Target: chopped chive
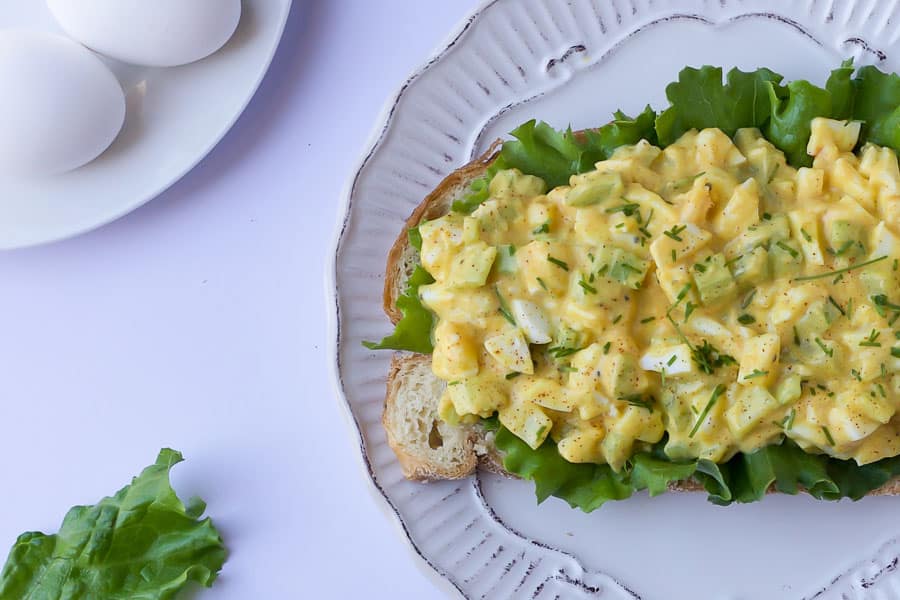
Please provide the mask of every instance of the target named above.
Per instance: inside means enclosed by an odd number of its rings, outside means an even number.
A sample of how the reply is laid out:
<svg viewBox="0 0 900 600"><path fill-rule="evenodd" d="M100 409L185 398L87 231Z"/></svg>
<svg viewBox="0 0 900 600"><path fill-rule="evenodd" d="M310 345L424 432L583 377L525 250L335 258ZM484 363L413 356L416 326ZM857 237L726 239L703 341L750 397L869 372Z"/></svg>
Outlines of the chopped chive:
<svg viewBox="0 0 900 600"><path fill-rule="evenodd" d="M672 263L678 262L677 261L677 253L675 249L672 249L671 252L671 257Z"/></svg>
<svg viewBox="0 0 900 600"><path fill-rule="evenodd" d="M622 319L622 315L620 314L619 314L612 320L612 324L616 324Z"/></svg>
<svg viewBox="0 0 900 600"><path fill-rule="evenodd" d="M880 335L880 331L873 329L872 330L867 338L859 343L860 346L869 347L881 347L881 343L876 341Z"/></svg>
<svg viewBox="0 0 900 600"><path fill-rule="evenodd" d="M842 316L846 316L846 312L845 311L832 296L829 295L828 298L829 303L833 305L840 313Z"/></svg>
<svg viewBox="0 0 900 600"><path fill-rule="evenodd" d="M740 324L747 325L752 324L756 322L756 318L751 315L747 314L741 314L737 319Z"/></svg>
<svg viewBox="0 0 900 600"><path fill-rule="evenodd" d="M550 227L550 223L548 220L531 232L536 235L539 234L549 233Z"/></svg>
<svg viewBox="0 0 900 600"><path fill-rule="evenodd" d="M580 351L583 348L577 348L561 346L550 348L546 351L549 353L556 359L564 358L576 353Z"/></svg>
<svg viewBox="0 0 900 600"><path fill-rule="evenodd" d="M847 240L840 248L836 250L832 249L829 249L829 253L833 254L835 256L840 256L849 250L853 246L854 242L853 240Z"/></svg>
<svg viewBox="0 0 900 600"><path fill-rule="evenodd" d="M652 316L645 318L640 321L641 324L645 324L653 321L657 318L655 316Z"/></svg>
<svg viewBox="0 0 900 600"><path fill-rule="evenodd" d="M636 211L640 208L640 205L636 203L628 203L609 208L604 211L609 214L620 212L624 213L628 217L633 216Z"/></svg>
<svg viewBox="0 0 900 600"><path fill-rule="evenodd" d="M801 343L798 331L796 326L794 324L793 329L793 338L794 344L798 346L802 344Z"/></svg>
<svg viewBox="0 0 900 600"><path fill-rule="evenodd" d="M835 444L834 440L829 430L826 426L822 426L821 428L830 446L834 446Z"/></svg>
<svg viewBox="0 0 900 600"><path fill-rule="evenodd" d="M645 398L640 394L631 394L623 397L619 397L618 400L626 402L631 405L647 409L651 414L653 411L653 403L655 399L652 395Z"/></svg>
<svg viewBox="0 0 900 600"><path fill-rule="evenodd" d="M498 287L495 284L494 290L500 305L498 311L510 324L516 326L516 322L509 309L507 304L505 300L501 294Z"/></svg>
<svg viewBox="0 0 900 600"><path fill-rule="evenodd" d="M764 212L762 216L763 220L764 220L768 221L772 219L772 215L770 213L766 212Z"/></svg>
<svg viewBox="0 0 900 600"><path fill-rule="evenodd" d="M666 366L672 366L676 360L677 359L676 355L672 355L668 360L666 364L668 365Z"/></svg>
<svg viewBox="0 0 900 600"><path fill-rule="evenodd" d="M597 277L602 277L606 274L609 269L609 265L605 265L599 269L597 273Z"/></svg>
<svg viewBox="0 0 900 600"><path fill-rule="evenodd" d="M893 260L892 269L894 272L898 271L898 267L900 267L900 259L895 259Z"/></svg>
<svg viewBox="0 0 900 600"><path fill-rule="evenodd" d="M679 226L677 225L672 227L672 229L663 231L663 234L672 239L678 242L683 242L683 239L678 235L687 229L687 225L683 225Z"/></svg>
<svg viewBox="0 0 900 600"><path fill-rule="evenodd" d="M796 281L805 281L834 276L838 274L843 273L879 262L888 258L888 255L883 256L848 267L834 271L813 275L797 277L792 280Z"/></svg>
<svg viewBox="0 0 900 600"><path fill-rule="evenodd" d="M832 284L836 284L840 282L844 279L844 274L839 274L832 282Z"/></svg>
<svg viewBox="0 0 900 600"><path fill-rule="evenodd" d="M848 301L847 310L846 308L847 314L848 319L852 319L854 310L853 300L855 300L851 297Z"/></svg>
<svg viewBox="0 0 900 600"><path fill-rule="evenodd" d="M538 277L537 276L537 281L542 288L546 291L548 291L548 288L546 284L542 278Z"/></svg>
<svg viewBox="0 0 900 600"><path fill-rule="evenodd" d="M829 348L824 344L820 338L816 337L815 342L826 355L830 357L833 357L834 352L833 348Z"/></svg>
<svg viewBox="0 0 900 600"><path fill-rule="evenodd" d="M671 313L672 309L673 311L687 295L691 288L691 284L685 284L676 296L675 301L669 308L667 311L667 315Z"/></svg>
<svg viewBox="0 0 900 600"><path fill-rule="evenodd" d="M800 232L802 236L806 242L811 242L812 240L810 234L805 231L806 230L802 228L801 227Z"/></svg>
<svg viewBox="0 0 900 600"><path fill-rule="evenodd" d="M737 262L743 258L742 254L739 255L725 262L725 267L730 267Z"/></svg>
<svg viewBox="0 0 900 600"><path fill-rule="evenodd" d="M894 304L889 301L886 295L882 294L878 294L871 297L871 298L876 305L882 307L886 308L893 311L900 311L900 305Z"/></svg>
<svg viewBox="0 0 900 600"><path fill-rule="evenodd" d="M521 373L519 372L511 372L507 374L506 373L505 378L507 380L511 380L521 375Z"/></svg>
<svg viewBox="0 0 900 600"><path fill-rule="evenodd" d="M461 383L461 381L457 380L452 381L448 382L447 386L453 386L457 385Z"/></svg>
<svg viewBox="0 0 900 600"><path fill-rule="evenodd" d="M768 176L767 180L767 184L770 184L775 178L780 168L780 164L776 164L770 175Z"/></svg>
<svg viewBox="0 0 900 600"><path fill-rule="evenodd" d="M587 293L592 294L597 294L597 289L593 286L588 283L582 278L582 279L578 281L578 285Z"/></svg>
<svg viewBox="0 0 900 600"><path fill-rule="evenodd" d="M708 268L704 265L700 263L695 263L692 267L697 271L701 273L705 273L707 269Z"/></svg>
<svg viewBox="0 0 900 600"><path fill-rule="evenodd" d="M692 183L697 179L705 174L705 170L694 175L685 177L681 179L675 181L671 183L673 190L679 190Z"/></svg>
<svg viewBox="0 0 900 600"><path fill-rule="evenodd" d="M785 425L785 430L791 430L796 414L796 409L792 408L790 413L787 418Z"/></svg>
<svg viewBox="0 0 900 600"><path fill-rule="evenodd" d="M876 387L878 390L881 397L886 398L886 392L882 384L880 383L876 383Z"/></svg>
<svg viewBox="0 0 900 600"><path fill-rule="evenodd" d="M697 306L691 302L689 300L686 304L684 318L684 322L686 323Z"/></svg>
<svg viewBox="0 0 900 600"><path fill-rule="evenodd" d="M862 381L861 373L857 370L855 369L851 369L850 373L853 378L860 382Z"/></svg>
<svg viewBox="0 0 900 600"><path fill-rule="evenodd" d="M900 347L893 347L891 350L891 356L896 358L900 358Z"/></svg>
<svg viewBox="0 0 900 600"><path fill-rule="evenodd" d="M788 253L795 259L799 257L799 252L795 249L788 245L782 241L776 242L776 246Z"/></svg>
<svg viewBox="0 0 900 600"><path fill-rule="evenodd" d="M747 380L752 379L758 377L769 375L769 371L765 371L757 369L755 369L749 374L742 379Z"/></svg>
<svg viewBox="0 0 900 600"><path fill-rule="evenodd" d="M893 326L900 316L900 312L895 312L888 322L889 326Z"/></svg>
<svg viewBox="0 0 900 600"><path fill-rule="evenodd" d="M755 288L750 291L747 295L742 301L740 305L741 309L746 309L752 302L757 292Z"/></svg>
<svg viewBox="0 0 900 600"><path fill-rule="evenodd" d="M567 272L569 271L569 267L567 263L561 260L548 255L547 260L553 264Z"/></svg>
<svg viewBox="0 0 900 600"><path fill-rule="evenodd" d="M608 341L604 344L603 348L603 352L605 355L608 354L611 347L611 343L612 342Z"/></svg>
<svg viewBox="0 0 900 600"><path fill-rule="evenodd" d="M704 408L701 412L698 418L689 434L689 438L693 438L699 429L702 423L706 418L713 406L721 395L725 393L726 389L723 384L718 384L714 390L709 400Z"/></svg>
<svg viewBox="0 0 900 600"><path fill-rule="evenodd" d="M564 365L559 365L559 370L563 372L573 372L577 371L577 369L567 364L562 364Z"/></svg>

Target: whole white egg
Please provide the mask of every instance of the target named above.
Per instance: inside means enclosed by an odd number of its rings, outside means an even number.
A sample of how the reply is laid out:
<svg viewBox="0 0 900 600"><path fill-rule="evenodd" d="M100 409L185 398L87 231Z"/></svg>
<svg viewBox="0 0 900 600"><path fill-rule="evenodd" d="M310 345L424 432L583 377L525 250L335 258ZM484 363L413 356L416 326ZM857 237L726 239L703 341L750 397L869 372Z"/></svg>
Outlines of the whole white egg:
<svg viewBox="0 0 900 600"><path fill-rule="evenodd" d="M66 33L95 51L128 63L147 66L166 67L182 65L202 59L219 50L234 34L241 17L241 0L46 0L50 10Z"/></svg>
<svg viewBox="0 0 900 600"><path fill-rule="evenodd" d="M35 32L10 30L0 32L0 107L0 172L19 175L43 175L63 172L85 165L105 151L117 136L124 122L126 105L122 87L107 66L83 46L61 36Z"/></svg>

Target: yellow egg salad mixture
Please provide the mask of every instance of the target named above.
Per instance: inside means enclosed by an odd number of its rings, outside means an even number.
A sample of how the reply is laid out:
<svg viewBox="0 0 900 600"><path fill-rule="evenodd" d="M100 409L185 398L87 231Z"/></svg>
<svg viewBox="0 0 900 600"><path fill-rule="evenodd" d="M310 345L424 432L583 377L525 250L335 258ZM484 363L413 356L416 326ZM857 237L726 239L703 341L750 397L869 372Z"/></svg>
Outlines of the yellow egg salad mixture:
<svg viewBox="0 0 900 600"><path fill-rule="evenodd" d="M541 179L512 170L500 171L490 183L490 198L468 216L453 213L421 225L421 263L436 281L419 289L420 299L437 317L432 368L448 384L440 405L441 418L452 423L498 414L501 424L535 449L550 435L567 461L608 464L618 471L635 451L668 435L666 454L673 459L705 458L719 463L788 437L805 450L868 463L900 453L900 417L895 417L900 396L900 273L900 172L894 151L869 144L853 155L861 124L816 118L808 148L814 167L796 169L755 129L741 129L733 140L717 129L693 130L662 150L645 141L621 148L589 172L570 177L570 185L548 190Z"/></svg>

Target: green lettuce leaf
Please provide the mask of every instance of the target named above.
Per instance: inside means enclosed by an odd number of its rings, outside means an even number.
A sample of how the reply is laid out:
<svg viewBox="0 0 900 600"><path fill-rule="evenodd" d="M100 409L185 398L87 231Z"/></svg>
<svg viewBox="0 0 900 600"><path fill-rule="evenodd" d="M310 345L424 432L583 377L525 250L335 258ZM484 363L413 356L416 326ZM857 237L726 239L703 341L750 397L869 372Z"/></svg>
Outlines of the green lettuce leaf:
<svg viewBox="0 0 900 600"><path fill-rule="evenodd" d="M484 422L487 427L495 431L495 445L503 456L504 468L510 473L534 482L539 504L551 496L559 497L574 507L589 513L610 501L628 498L636 491L647 490L652 497L664 493L670 483L694 478L703 484L710 502L719 505L759 501L772 486L780 492L793 495L803 491L819 499L836 500L847 497L856 500L900 474L900 457L890 458L860 467L853 461L840 460L823 455L809 454L789 440L746 454L738 454L724 464L718 464L702 459L688 462L671 460L664 452L665 438L646 452L637 452L620 472L614 472L608 465L574 464L564 460L551 439L535 450L499 424L495 418Z"/></svg>
<svg viewBox="0 0 900 600"><path fill-rule="evenodd" d="M497 159L488 170L485 176L473 182L468 195L454 203L452 208L456 212L468 214L488 198L490 181L497 172L504 169L515 168L524 173L540 177L550 188L567 185L572 175L593 169L595 163L609 157L617 147L636 143L642 139L656 143L654 124L656 113L648 106L635 119L619 111L614 114L614 120L599 128L585 131L583 135L576 134L570 128L564 131L557 131L544 122L530 121L513 130L510 134L516 139L504 142Z"/></svg>
<svg viewBox="0 0 900 600"><path fill-rule="evenodd" d="M695 462L677 463L669 459L660 450L653 453L639 453L633 457L631 468L631 482L635 490L648 490L650 496L656 496L665 492L669 484L688 479L695 473L697 466Z"/></svg>
<svg viewBox="0 0 900 600"><path fill-rule="evenodd" d="M608 465L580 464L571 463L562 458L553 442L549 440L537 449L533 449L504 427L499 426L495 435L495 445L503 454L504 468L511 473L535 482L537 499L539 504L551 496L559 497L574 507L590 513L608 501L629 498L634 488L621 476L613 471Z"/></svg>
<svg viewBox="0 0 900 600"><path fill-rule="evenodd" d="M832 118L846 120L853 118L853 108L855 97L855 89L852 77L855 70L852 59L848 59L843 62L840 67L832 71L827 81L825 89L827 90L831 97L832 108L831 113Z"/></svg>
<svg viewBox="0 0 900 600"><path fill-rule="evenodd" d="M888 146L900 153L900 77L896 74L886 74L871 65L860 68L853 82L855 93L852 113L853 119L863 121L862 138L867 141L884 146Z"/></svg>
<svg viewBox="0 0 900 600"><path fill-rule="evenodd" d="M19 600L25 598L36 600L124 600L128 599L163 600L172 598L192 580L207 587L212 585L225 561L226 553L222 540L209 518L199 519L206 507L202 500L195 499L184 505L169 483L170 468L183 460L180 453L165 448L160 453L157 461L112 497L105 498L95 505L74 507L67 514L58 533L54 535L32 532L21 535L13 547L0 576L0 600Z"/></svg>
<svg viewBox="0 0 900 600"><path fill-rule="evenodd" d="M687 67L679 73L678 81L667 85L666 96L672 105L657 117L656 126L659 142L666 147L690 129L717 127L732 137L737 129L745 127L761 127L770 115L771 107L768 94L771 84L778 84L784 77L765 68L747 73L734 68L727 73L727 82L723 84L721 67L704 66L699 69Z"/></svg>
<svg viewBox="0 0 900 600"><path fill-rule="evenodd" d="M807 154L807 146L811 133L810 123L814 117L830 115L832 110L831 93L804 80L791 81L785 88L777 88L770 83L768 87L768 94L771 104L771 117L764 131L765 137L784 152L788 163L794 166L812 166L812 157Z"/></svg>
<svg viewBox="0 0 900 600"><path fill-rule="evenodd" d="M395 331L380 342L363 342L364 346L370 349L384 349L405 350L429 355L433 350L431 335L434 318L432 314L421 302L418 295L419 287L435 282L433 278L422 266L417 266L407 283L406 292L397 299L396 306L402 312L402 317L395 327Z"/></svg>

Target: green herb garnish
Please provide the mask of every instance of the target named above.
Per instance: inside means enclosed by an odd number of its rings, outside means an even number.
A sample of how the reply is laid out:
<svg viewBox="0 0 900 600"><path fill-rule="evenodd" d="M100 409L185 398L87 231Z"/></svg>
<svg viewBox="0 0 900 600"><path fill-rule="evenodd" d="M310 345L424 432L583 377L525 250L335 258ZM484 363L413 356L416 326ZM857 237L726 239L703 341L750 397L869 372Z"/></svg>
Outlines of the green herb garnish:
<svg viewBox="0 0 900 600"><path fill-rule="evenodd" d="M874 259L838 270L812 275L797 277L793 278L794 281L806 281L829 277L854 270L860 268L879 262L888 258L888 256L886 255Z"/></svg>
<svg viewBox="0 0 900 600"><path fill-rule="evenodd" d="M567 263L561 260L548 255L547 260L553 264L567 272L569 271L569 267Z"/></svg>
<svg viewBox="0 0 900 600"><path fill-rule="evenodd" d="M720 396L725 393L726 387L722 384L718 384L714 390L709 400L702 411L689 434L689 438L693 438L699 429L701 425Z"/></svg>

